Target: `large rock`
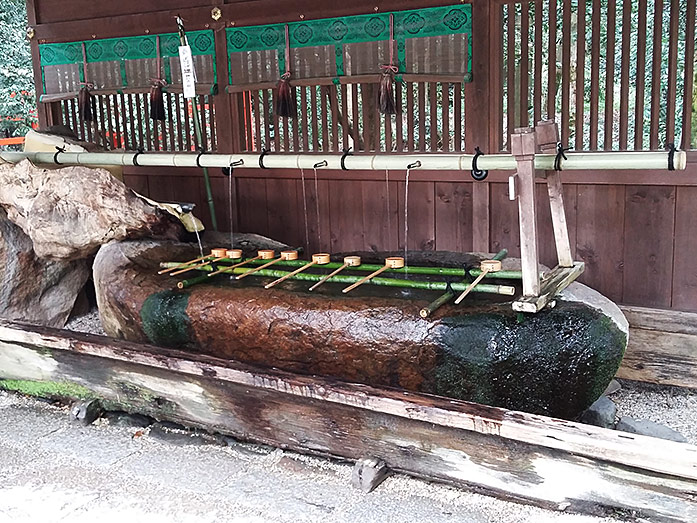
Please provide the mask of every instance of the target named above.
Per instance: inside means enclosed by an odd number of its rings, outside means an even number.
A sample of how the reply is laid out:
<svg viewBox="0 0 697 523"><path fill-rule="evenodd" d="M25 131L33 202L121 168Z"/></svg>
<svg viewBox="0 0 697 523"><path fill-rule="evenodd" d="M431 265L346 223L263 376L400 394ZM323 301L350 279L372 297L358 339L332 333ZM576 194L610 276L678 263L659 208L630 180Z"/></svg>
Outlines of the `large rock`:
<svg viewBox="0 0 697 523"><path fill-rule="evenodd" d="M41 258L68 259L84 258L95 253L101 245L113 240L148 237L176 239L182 230L181 225L169 216L137 197L131 190L105 170L78 166L50 169L34 166L28 159L16 164L0 164L0 206L4 207L10 220L15 223L31 238L36 255Z"/></svg>
<svg viewBox="0 0 697 523"><path fill-rule="evenodd" d="M6 212L0 208L0 317L17 321L22 321L60 328L64 326L74 305L77 296L90 275L90 264L88 260L54 260L38 258L33 250L31 240L18 226L8 220Z"/></svg>
<svg viewBox="0 0 697 523"><path fill-rule="evenodd" d="M596 292L578 284L558 300L556 308L533 315L515 314L506 299L474 296L461 306L447 305L425 321L418 311L440 293L363 286L344 296L340 285L329 283L310 293L307 282L289 281L268 290L262 288L268 279L253 277L231 283L225 274L214 281L177 291L175 278L156 275L159 261L192 259L199 254L188 245L139 241L104 245L95 259L94 276L102 322L108 335L306 374L316 374L377 386L392 386L558 417L575 418L601 395L619 367L627 343L627 323L617 307ZM409 259L420 265L416 252Z"/></svg>

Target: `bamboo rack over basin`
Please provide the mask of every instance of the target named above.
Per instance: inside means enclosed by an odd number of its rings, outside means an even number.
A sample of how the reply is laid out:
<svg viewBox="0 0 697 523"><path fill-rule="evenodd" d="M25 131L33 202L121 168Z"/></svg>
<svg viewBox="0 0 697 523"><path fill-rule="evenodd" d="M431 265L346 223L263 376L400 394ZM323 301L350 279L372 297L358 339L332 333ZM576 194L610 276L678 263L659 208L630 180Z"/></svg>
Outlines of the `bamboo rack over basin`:
<svg viewBox="0 0 697 523"><path fill-rule="evenodd" d="M0 158L11 163L27 159L37 164L85 165L135 165L134 160L137 156L137 166L192 167L211 167L226 168L242 159L245 168L285 168L312 169L320 160L327 160L327 169L342 169L342 156L334 154L265 154L261 160L259 154L205 154L201 155L188 153L86 152L0 152ZM474 155L466 154L357 154L344 157L344 166L349 170L366 170L405 169L408 165L420 162L423 170L456 170L467 171L471 169ZM668 170L669 155L668 151L640 151L636 152L565 152L567 159L561 161L562 170L588 170L599 169L606 170L647 169ZM509 154L492 154L478 157L476 166L483 170L517 170L516 158ZM541 170L554 170L555 154L536 154L535 159L535 168ZM685 170L687 158L685 151L675 151L674 156L674 169Z"/></svg>

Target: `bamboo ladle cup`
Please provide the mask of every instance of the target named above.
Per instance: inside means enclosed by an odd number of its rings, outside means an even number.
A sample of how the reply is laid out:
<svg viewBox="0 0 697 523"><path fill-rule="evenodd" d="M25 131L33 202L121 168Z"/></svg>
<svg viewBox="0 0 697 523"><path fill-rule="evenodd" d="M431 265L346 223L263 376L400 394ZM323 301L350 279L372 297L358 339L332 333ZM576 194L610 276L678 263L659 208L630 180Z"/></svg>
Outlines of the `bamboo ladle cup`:
<svg viewBox="0 0 697 523"><path fill-rule="evenodd" d="M343 270L348 267L355 267L360 266L361 262L361 258L358 256L346 256L343 261L343 265L338 268L331 273L327 275L308 289L312 291Z"/></svg>
<svg viewBox="0 0 697 523"><path fill-rule="evenodd" d="M499 272L502 268L502 262L498 260L483 260L480 265L481 273L456 299L454 303L459 304L471 291L488 273L493 272Z"/></svg>
<svg viewBox="0 0 697 523"><path fill-rule="evenodd" d="M272 260L249 271L239 275L235 278L238 280L255 273L272 265L281 261L297 260L298 256L298 251L281 251L280 257ZM264 259L270 259L268 258L261 258ZM263 251L259 251L260 253Z"/></svg>
<svg viewBox="0 0 697 523"><path fill-rule="evenodd" d="M385 265L381 268L358 281L347 287L342 290L342 293L347 293L357 287L380 274L384 271L388 269L396 269L405 267L405 262L404 258L400 257L389 257L385 259Z"/></svg>
<svg viewBox="0 0 697 523"><path fill-rule="evenodd" d="M210 256L205 258L213 258L211 259L207 259L204 261L195 265L188 266L179 270L170 273L170 276L175 276L204 266L221 260L226 258L228 251L224 248L213 248L211 252Z"/></svg>
<svg viewBox="0 0 697 523"><path fill-rule="evenodd" d="M331 258L330 254L324 253L320 253L312 255L312 261L301 267L264 286L268 289L305 270L315 265L323 265L329 263Z"/></svg>
<svg viewBox="0 0 697 523"><path fill-rule="evenodd" d="M259 250L257 256L244 261L234 265L220 269L214 272L209 273L207 277L211 277L215 275L220 273L227 272L235 268L243 265L252 261L260 259L272 259L275 255L275 251L271 250Z"/></svg>

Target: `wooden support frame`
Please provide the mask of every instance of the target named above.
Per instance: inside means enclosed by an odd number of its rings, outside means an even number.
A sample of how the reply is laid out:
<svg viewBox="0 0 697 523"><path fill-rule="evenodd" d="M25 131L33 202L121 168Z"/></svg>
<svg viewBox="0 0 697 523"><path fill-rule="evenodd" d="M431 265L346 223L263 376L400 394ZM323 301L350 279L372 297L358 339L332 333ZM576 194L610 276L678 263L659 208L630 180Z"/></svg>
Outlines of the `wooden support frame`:
<svg viewBox="0 0 697 523"><path fill-rule="evenodd" d="M393 470L466 488L473 488L493 495L552 508L595 513L626 511L637 517L654 517L675 522L697 519L697 448L689 445L449 399L254 368L227 361L95 336L1 321L0 326L0 379L43 381L79 389L103 399L108 405L229 434L241 438L307 453L358 460L368 455L383 461Z"/></svg>

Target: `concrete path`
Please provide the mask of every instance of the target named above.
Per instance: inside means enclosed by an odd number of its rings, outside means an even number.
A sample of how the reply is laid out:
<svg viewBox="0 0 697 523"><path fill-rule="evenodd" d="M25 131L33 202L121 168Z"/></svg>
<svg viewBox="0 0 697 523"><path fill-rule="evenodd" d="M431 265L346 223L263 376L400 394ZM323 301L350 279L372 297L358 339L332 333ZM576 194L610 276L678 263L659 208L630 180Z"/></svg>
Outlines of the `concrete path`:
<svg viewBox="0 0 697 523"><path fill-rule="evenodd" d="M390 477L372 493L365 494L350 485L352 464L307 457L280 450L228 441L228 446L204 443L202 438L181 435L172 442L141 428L115 426L103 419L87 427L69 419L68 409L0 391L0 523L52 523L56 522L125 523L322 522L366 523L371 522L559 522L580 523L616 520L552 512L529 506L512 503L399 475Z"/></svg>

